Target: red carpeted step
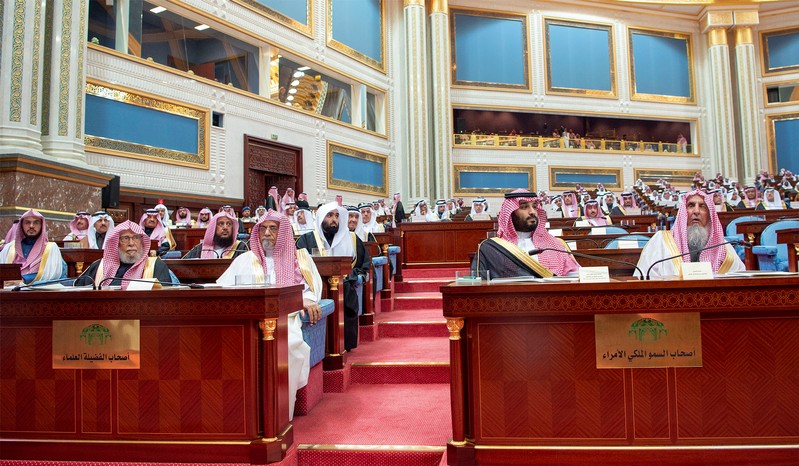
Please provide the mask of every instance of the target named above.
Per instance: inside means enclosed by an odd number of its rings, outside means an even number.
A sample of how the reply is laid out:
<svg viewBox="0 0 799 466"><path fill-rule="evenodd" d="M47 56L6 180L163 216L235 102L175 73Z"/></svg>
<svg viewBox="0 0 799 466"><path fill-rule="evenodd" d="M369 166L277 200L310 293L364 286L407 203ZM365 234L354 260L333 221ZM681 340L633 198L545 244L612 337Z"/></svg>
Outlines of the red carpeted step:
<svg viewBox="0 0 799 466"><path fill-rule="evenodd" d="M394 321L380 322L378 325L378 332L379 338L425 337L448 337L449 333L444 319L439 320L415 321ZM423 310L419 311L406 311L409 312L418 312L422 313L426 311Z"/></svg>
<svg viewBox="0 0 799 466"><path fill-rule="evenodd" d="M449 337L406 337L404 338L382 338L364 345L360 345L353 351L348 354L347 362L352 364L359 363L384 362L397 362L426 363L430 362L449 363Z"/></svg>
<svg viewBox="0 0 799 466"><path fill-rule="evenodd" d="M351 364L351 384L448 384L450 380L450 370L449 363L440 363L432 362L424 363L398 362L394 363L390 362L382 363L376 362L372 363Z"/></svg>
<svg viewBox="0 0 799 466"><path fill-rule="evenodd" d="M456 272L468 272L469 268L403 268L403 280L426 279L443 279L454 280Z"/></svg>
<svg viewBox="0 0 799 466"><path fill-rule="evenodd" d="M441 286L451 282L453 280L441 280L430 279L426 280L408 280L401 282L395 282L394 289L395 294L419 292L439 292Z"/></svg>
<svg viewBox="0 0 799 466"><path fill-rule="evenodd" d="M372 448L367 448L363 446L329 446L322 445L299 449L299 466L311 465L316 466L439 466L445 447L414 447L376 446Z"/></svg>
<svg viewBox="0 0 799 466"><path fill-rule="evenodd" d="M443 310L443 304L441 292L418 292L416 293L407 293L397 294L394 298L394 310L423 309L438 308Z"/></svg>
<svg viewBox="0 0 799 466"><path fill-rule="evenodd" d="M423 321L435 321L445 323L446 319L444 318L442 308L422 309L400 310L389 313L382 313L375 316L375 322L378 324L385 322L400 322Z"/></svg>

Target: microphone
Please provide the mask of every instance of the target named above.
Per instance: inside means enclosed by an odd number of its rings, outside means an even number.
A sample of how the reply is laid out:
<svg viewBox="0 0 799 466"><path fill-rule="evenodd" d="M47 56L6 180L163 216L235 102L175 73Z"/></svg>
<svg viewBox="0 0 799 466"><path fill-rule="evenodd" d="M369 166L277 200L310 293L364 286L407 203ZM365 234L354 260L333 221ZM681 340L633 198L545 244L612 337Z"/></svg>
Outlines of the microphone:
<svg viewBox="0 0 799 466"><path fill-rule="evenodd" d="M32 288L45 285L52 284L60 283L68 281L75 281L82 278L88 278L91 282L93 291L97 289L97 288L92 277L86 276L82 276L69 278L71 277L37 282L29 284L25 284L16 286L11 289L11 291L19 291L23 289Z"/></svg>
<svg viewBox="0 0 799 466"><path fill-rule="evenodd" d="M629 262L598 256L579 253L571 251L564 250L553 248L537 248L529 251L528 253L530 256L539 254L545 251L553 251L557 252L571 255L576 257L580 257L599 260L633 266L641 275L643 278L643 274L641 270L636 264Z"/></svg>
<svg viewBox="0 0 799 466"><path fill-rule="evenodd" d="M109 281L113 282L115 280L125 281L132 282L138 282L149 283L153 284L157 283L162 286L187 287L193 289L202 289L203 286L195 284L189 284L166 282L153 282L149 280L143 279L139 279L120 277L107 277L100 281L98 285L98 289L102 290L102 286Z"/></svg>
<svg viewBox="0 0 799 466"><path fill-rule="evenodd" d="M700 252L705 250L712 249L723 246L728 244L733 245L739 245L745 247L750 247L753 245L751 243L741 240L736 239L734 240L728 241L709 246L704 247L699 249L688 251L688 252L673 256L664 258L656 261L651 264L647 271L645 280L650 280L650 273L654 266L660 263L670 260L689 255L696 252Z"/></svg>

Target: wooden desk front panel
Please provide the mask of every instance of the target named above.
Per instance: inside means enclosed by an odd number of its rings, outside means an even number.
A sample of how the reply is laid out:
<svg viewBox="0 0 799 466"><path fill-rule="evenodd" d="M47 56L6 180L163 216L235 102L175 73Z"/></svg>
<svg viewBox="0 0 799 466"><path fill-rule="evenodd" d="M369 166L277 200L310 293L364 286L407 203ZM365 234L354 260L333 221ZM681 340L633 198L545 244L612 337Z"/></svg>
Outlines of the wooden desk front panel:
<svg viewBox="0 0 799 466"><path fill-rule="evenodd" d="M49 326L3 327L0 331L0 350L2 354L0 401L4 413L0 418L0 432L11 437L77 439L111 439L210 440L255 439L258 433L255 382L254 342L259 340L256 329L241 324L167 325L142 322L141 328L141 370L52 370L52 332Z"/></svg>
<svg viewBox="0 0 799 466"><path fill-rule="evenodd" d="M494 221L477 221L473 222L438 222L401 224L403 242L402 246L403 266L468 266L468 254L476 251L480 242L486 239L486 233L493 230Z"/></svg>

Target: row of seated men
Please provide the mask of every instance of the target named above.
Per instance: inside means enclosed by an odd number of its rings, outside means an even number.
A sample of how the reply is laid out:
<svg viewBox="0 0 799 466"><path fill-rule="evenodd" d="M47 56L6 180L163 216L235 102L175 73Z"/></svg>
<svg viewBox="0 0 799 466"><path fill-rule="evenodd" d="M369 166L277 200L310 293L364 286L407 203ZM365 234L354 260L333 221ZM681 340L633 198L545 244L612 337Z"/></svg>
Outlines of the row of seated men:
<svg viewBox="0 0 799 466"><path fill-rule="evenodd" d="M312 326L323 315L319 305L322 289L322 281L310 254L312 250L322 255L352 257L352 271L344 280L344 304L345 350L350 351L358 344L358 301L356 288L364 282L369 269L370 258L362 241L345 224L347 210L330 202L317 210L320 228L303 234L295 241L291 223L285 215L270 210L256 221L249 238L249 248L239 249L239 240L227 241L234 236L223 233L231 231L235 217L225 210L215 214L208 223L200 252L212 251L214 257L233 256L233 260L228 268L216 281L220 285L234 285L244 276L250 284L282 285L303 284L303 308L289 316L289 341L291 394L307 382L310 347L302 340L300 316L305 313ZM95 261L76 279L65 279L76 286L117 286L126 290L133 284L151 280L164 284L178 284L177 279L163 260L149 254L152 240L143 227L133 221L125 221L105 233L102 259ZM66 265L56 244L48 240L45 218L38 212L31 209L22 215L13 237L2 249L2 263L19 263L23 281L32 284L58 280L66 278Z"/></svg>

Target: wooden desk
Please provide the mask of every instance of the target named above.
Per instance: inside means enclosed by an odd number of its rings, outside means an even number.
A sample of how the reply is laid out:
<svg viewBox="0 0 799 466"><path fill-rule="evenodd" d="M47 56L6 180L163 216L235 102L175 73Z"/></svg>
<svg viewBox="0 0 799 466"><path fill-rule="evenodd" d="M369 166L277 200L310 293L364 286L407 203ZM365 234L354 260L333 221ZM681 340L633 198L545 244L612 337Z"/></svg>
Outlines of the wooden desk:
<svg viewBox="0 0 799 466"><path fill-rule="evenodd" d="M202 242L207 228L176 228L170 230L174 239L176 244L175 249L181 251L186 252L198 244Z"/></svg>
<svg viewBox="0 0 799 466"><path fill-rule="evenodd" d="M630 281L593 284L512 284L469 286L442 285L443 311L450 333L450 354L453 437L447 448L449 465L495 464L582 464L588 461L593 465L646 464L797 464L799 460L799 366L799 341L791 336L799 334L799 277L778 278L731 278L706 281ZM595 314L696 312L700 310L703 368L596 369L594 323Z"/></svg>
<svg viewBox="0 0 799 466"><path fill-rule="evenodd" d="M777 242L782 243L787 245L788 257L789 271L794 272L799 271L799 266L797 262L799 259L799 229L786 229L777 231Z"/></svg>
<svg viewBox="0 0 799 466"><path fill-rule="evenodd" d="M731 212L718 212L718 215L723 227L726 229L727 225L735 218L743 216L762 216L768 221L773 222L782 218L795 218L799 217L799 210L793 209L767 210L743 209L739 209Z"/></svg>
<svg viewBox="0 0 799 466"><path fill-rule="evenodd" d="M225 272L234 259L166 259L164 261L181 283L213 283Z"/></svg>
<svg viewBox="0 0 799 466"><path fill-rule="evenodd" d="M76 277L82 274L84 269L93 263L93 262L102 258L103 253L103 249L88 249L64 248L60 250L63 259L67 264L68 269L67 274L68 277Z"/></svg>
<svg viewBox="0 0 799 466"><path fill-rule="evenodd" d="M625 277L632 277L636 269L631 265L616 263L609 261L621 261L636 265L640 257L641 248L621 249L601 249L579 249L572 252L582 254L595 256L598 258L590 258L574 256L575 260L583 267L600 266L608 266L610 276ZM601 259L608 259L607 261Z"/></svg>
<svg viewBox="0 0 799 466"><path fill-rule="evenodd" d="M471 222L436 222L402 223L400 227L402 237L401 252L403 267L415 268L436 267L468 267L468 252L475 252L480 242L486 239L486 233L494 229L494 221L473 221Z"/></svg>
<svg viewBox="0 0 799 466"><path fill-rule="evenodd" d="M21 268L21 264L0 264L0 289L4 286L4 281L21 281L22 278L20 270Z"/></svg>
<svg viewBox="0 0 799 466"><path fill-rule="evenodd" d="M0 350L4 363L0 375L0 403L6 412L0 419L0 433L3 459L68 461L209 463L213 462L264 463L280 461L294 440L288 410L287 314L302 306L301 285L281 288L193 289L168 289L153 291L134 291L0 292ZM97 319L140 319L141 369L111 370L52 370L52 321ZM274 328L263 333L259 328Z"/></svg>
<svg viewBox="0 0 799 466"><path fill-rule="evenodd" d="M326 354L323 364L323 370L339 370L345 368L346 358L344 352L344 289L343 278L352 271L352 258L341 256L330 256L326 257L312 257L322 279L323 285L322 297L334 300L336 310L327 317L326 326Z"/></svg>

